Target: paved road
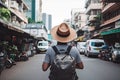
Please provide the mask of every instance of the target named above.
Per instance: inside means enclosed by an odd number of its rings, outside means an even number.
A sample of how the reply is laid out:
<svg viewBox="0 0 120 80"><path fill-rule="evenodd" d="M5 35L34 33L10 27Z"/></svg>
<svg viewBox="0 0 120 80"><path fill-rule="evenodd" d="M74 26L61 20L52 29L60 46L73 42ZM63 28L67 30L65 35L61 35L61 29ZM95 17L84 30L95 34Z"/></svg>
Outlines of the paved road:
<svg viewBox="0 0 120 80"><path fill-rule="evenodd" d="M48 80L48 76L49 70L47 72L43 72L41 69L41 65L44 57L44 54L38 54L33 57L29 58L29 60L25 62L17 62L17 65L16 65L9 69L5 69L2 73L1 77L0 75L0 80ZM77 70L78 76L79 76L79 80L120 80L120 64L116 64L111 62L100 60L96 58L88 58L82 55L81 57L84 63L85 68L83 69L85 70Z"/></svg>

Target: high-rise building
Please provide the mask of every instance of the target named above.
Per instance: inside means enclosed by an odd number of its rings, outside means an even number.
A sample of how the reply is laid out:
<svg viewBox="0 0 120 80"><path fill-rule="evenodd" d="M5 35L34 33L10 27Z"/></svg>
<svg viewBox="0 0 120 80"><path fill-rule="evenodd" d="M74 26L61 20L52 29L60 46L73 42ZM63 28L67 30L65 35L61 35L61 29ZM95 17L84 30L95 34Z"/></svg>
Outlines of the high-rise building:
<svg viewBox="0 0 120 80"><path fill-rule="evenodd" d="M24 0L28 7L28 11L26 13L27 18L32 18L32 0Z"/></svg>
<svg viewBox="0 0 120 80"><path fill-rule="evenodd" d="M49 31L52 27L52 15L49 14L48 17L48 26L49 24L48 29Z"/></svg>
<svg viewBox="0 0 120 80"><path fill-rule="evenodd" d="M27 18L32 18L32 0L24 0L28 7L29 8L27 12L26 13Z"/></svg>
<svg viewBox="0 0 120 80"><path fill-rule="evenodd" d="M41 11L42 13L42 0L32 0L32 19L36 21L37 23L37 21L41 21L42 20L41 16L42 18L41 14L42 15Z"/></svg>
<svg viewBox="0 0 120 80"><path fill-rule="evenodd" d="M36 22L42 21L42 0L24 0L29 7L29 9L27 13L27 17L33 18L31 19L34 20Z"/></svg>
<svg viewBox="0 0 120 80"><path fill-rule="evenodd" d="M52 25L52 15L46 13L42 13L42 20L44 24L48 31L51 29Z"/></svg>

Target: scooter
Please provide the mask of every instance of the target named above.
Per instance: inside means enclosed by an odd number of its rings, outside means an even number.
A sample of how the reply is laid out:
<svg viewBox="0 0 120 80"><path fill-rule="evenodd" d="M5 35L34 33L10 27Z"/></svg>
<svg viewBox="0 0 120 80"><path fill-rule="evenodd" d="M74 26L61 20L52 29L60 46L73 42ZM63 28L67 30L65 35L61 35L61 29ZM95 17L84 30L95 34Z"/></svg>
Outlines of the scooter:
<svg viewBox="0 0 120 80"><path fill-rule="evenodd" d="M100 59L108 61L111 61L111 49L102 49L101 48L100 53L98 56Z"/></svg>

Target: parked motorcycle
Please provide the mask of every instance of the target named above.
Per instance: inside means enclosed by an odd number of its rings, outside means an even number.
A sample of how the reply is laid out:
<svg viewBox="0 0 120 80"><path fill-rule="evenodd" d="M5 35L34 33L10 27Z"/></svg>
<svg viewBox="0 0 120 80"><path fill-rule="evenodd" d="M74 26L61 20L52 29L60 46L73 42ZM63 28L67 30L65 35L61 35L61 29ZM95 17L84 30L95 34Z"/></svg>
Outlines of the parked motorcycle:
<svg viewBox="0 0 120 80"><path fill-rule="evenodd" d="M108 61L111 61L111 49L102 49L101 48L100 53L98 56L100 59Z"/></svg>
<svg viewBox="0 0 120 80"><path fill-rule="evenodd" d="M23 51L21 56L20 54L20 60L23 61L27 61L29 59L28 55L24 52Z"/></svg>
<svg viewBox="0 0 120 80"><path fill-rule="evenodd" d="M1 73L4 69L5 68L11 68L13 64L12 60L9 59L7 54L6 54L5 50L1 50L0 53L0 75Z"/></svg>
<svg viewBox="0 0 120 80"><path fill-rule="evenodd" d="M15 61L27 61L29 59L28 55L24 52L21 53L16 55L15 57Z"/></svg>

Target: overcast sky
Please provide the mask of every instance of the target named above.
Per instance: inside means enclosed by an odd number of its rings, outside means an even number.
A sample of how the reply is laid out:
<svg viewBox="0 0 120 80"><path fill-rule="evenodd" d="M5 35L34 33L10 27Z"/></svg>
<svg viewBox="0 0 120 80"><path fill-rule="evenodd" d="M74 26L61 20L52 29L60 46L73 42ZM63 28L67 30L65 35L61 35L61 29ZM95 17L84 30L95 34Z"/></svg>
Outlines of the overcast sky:
<svg viewBox="0 0 120 80"><path fill-rule="evenodd" d="M85 0L42 0L42 13L45 13L53 15L52 16L52 26L58 25L59 23L63 22L64 19L70 19L71 18L70 14L71 16L71 10L74 8L80 8L82 12L83 11L85 10L84 6L85 8L84 4L85 6Z"/></svg>

